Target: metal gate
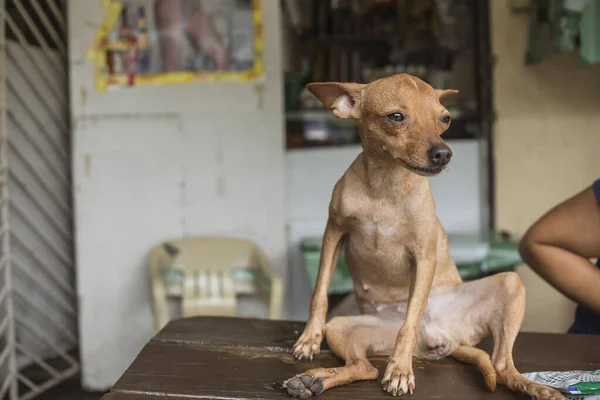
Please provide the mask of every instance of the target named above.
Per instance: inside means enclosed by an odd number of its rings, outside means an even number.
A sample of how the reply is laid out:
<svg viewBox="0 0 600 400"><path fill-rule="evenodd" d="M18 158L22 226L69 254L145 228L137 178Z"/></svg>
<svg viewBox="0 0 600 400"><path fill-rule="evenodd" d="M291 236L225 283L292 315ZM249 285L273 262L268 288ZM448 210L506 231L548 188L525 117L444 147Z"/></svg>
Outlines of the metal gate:
<svg viewBox="0 0 600 400"><path fill-rule="evenodd" d="M71 352L77 347L76 299L72 235L72 210L69 111L66 7L62 0L0 0L0 376L0 400L30 399L79 372L78 358Z"/></svg>

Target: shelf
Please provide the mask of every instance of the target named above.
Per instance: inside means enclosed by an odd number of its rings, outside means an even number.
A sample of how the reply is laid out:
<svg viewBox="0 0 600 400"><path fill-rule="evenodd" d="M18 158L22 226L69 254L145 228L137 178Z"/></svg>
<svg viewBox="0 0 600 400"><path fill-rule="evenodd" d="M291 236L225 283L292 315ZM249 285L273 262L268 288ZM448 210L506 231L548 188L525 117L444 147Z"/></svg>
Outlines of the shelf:
<svg viewBox="0 0 600 400"><path fill-rule="evenodd" d="M311 42L323 45L348 46L380 45L390 45L398 42L398 39L391 36L374 37L364 36L331 36L327 37L315 37L302 40L305 44Z"/></svg>
<svg viewBox="0 0 600 400"><path fill-rule="evenodd" d="M340 119L335 117L330 110L320 109L313 110L302 110L292 111L286 112L285 116L287 121L331 121L352 123L352 120L346 120Z"/></svg>
<svg viewBox="0 0 600 400"><path fill-rule="evenodd" d="M306 110L304 111L295 111L286 113L286 146L288 150L295 149L304 149L328 147L340 147L361 144L356 129L355 121L349 120L338 119L329 110ZM480 136L480 122L476 113L470 113L458 118L454 118L452 124L442 137L445 140L478 139ZM306 133L310 130L309 126L311 123L316 124L326 131L331 130L331 136L326 140L322 141L309 139Z"/></svg>

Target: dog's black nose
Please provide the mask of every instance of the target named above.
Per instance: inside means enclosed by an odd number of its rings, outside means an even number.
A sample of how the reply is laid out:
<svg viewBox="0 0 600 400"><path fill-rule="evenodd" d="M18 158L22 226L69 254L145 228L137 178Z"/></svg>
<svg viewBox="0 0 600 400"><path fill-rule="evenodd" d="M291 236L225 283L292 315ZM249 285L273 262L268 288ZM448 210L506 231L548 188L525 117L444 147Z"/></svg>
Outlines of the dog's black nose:
<svg viewBox="0 0 600 400"><path fill-rule="evenodd" d="M452 156L452 151L447 145L443 144L438 144L431 147L429 151L429 156L430 160L434 165L439 166L443 166L447 165L450 161Z"/></svg>

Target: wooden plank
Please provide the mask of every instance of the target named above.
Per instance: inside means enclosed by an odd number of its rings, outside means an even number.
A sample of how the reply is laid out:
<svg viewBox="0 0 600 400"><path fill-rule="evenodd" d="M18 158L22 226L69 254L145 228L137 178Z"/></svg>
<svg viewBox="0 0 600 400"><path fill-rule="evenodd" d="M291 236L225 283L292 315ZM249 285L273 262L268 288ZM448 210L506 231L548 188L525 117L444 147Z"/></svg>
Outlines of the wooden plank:
<svg viewBox="0 0 600 400"><path fill-rule="evenodd" d="M304 322L296 322L224 317L196 317L194 318L180 319L171 322L159 333L154 337L153 341L199 344L211 346L233 346L278 349L291 349L297 337L301 334L305 324Z"/></svg>
<svg viewBox="0 0 600 400"><path fill-rule="evenodd" d="M282 381L296 374L312 368L342 366L342 361L326 350L313 361L295 361L289 352L302 328L304 323L216 317L201 317L173 321L145 347L131 366L115 386L111 397L102 400L147 400L151 398L194 399L210 398L229 399L288 399L288 395L281 387ZM515 363L521 372L548 370L600 369L600 348L596 345L600 338L591 336L521 333L515 345ZM444 359L436 362L415 360L414 367L417 385L413 400L436 398L454 399L519 399L523 397L500 387L493 393L487 393L480 373L475 367ZM328 391L319 397L325 399L389 399L389 395L382 391L379 380L355 383ZM387 358L373 358L373 362L383 376ZM490 351L492 343L487 339L481 347Z"/></svg>
<svg viewBox="0 0 600 400"><path fill-rule="evenodd" d="M290 398L280 385L283 380L311 368L342 366L343 362L327 351L311 362L296 362L289 353L249 348L212 348L196 345L152 342L147 346L115 387L115 391L127 393L151 393L155 396L180 396L193 399L208 398L233 399L265 399ZM440 395L447 399L479 399L485 392L483 380L476 368L447 359L435 363L416 361L414 367L418 389L411 398L416 400L427 399ZM353 398L368 399L387 399L389 395L382 391L379 381L356 382L344 387L336 388L324 394L322 398L343 399ZM501 387L490 399L512 399L516 397ZM386 357L372 360L382 375L386 362Z"/></svg>
<svg viewBox="0 0 600 400"><path fill-rule="evenodd" d="M597 344L600 340L600 336L594 335L574 335L539 333L520 333L515 343L513 352L516 367L523 368L523 372L535 371L535 369L525 370L530 365L547 370L568 369L576 367L582 369L600 369L600 348ZM491 338L486 338L479 347L491 354L493 346Z"/></svg>
<svg viewBox="0 0 600 400"><path fill-rule="evenodd" d="M153 395L143 394L127 393L117 392L113 392L105 395L100 400L158 400L158 398ZM189 398L178 397L174 397L170 396L168 400L189 400Z"/></svg>

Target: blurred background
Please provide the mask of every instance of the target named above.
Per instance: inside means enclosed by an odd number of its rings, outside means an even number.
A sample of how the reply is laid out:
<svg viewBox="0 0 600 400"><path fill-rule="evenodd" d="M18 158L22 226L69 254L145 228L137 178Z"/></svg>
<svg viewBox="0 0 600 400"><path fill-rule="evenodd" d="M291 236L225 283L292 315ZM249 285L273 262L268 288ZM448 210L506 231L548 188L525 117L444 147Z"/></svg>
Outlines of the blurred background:
<svg viewBox="0 0 600 400"><path fill-rule="evenodd" d="M546 210L597 180L600 110L600 0L254 0L250 1L184 0L1 0L0 108L0 399L96 399L114 384L149 339L172 318L195 315L234 315L244 317L306 319L332 187L361 150L354 124L332 118L303 87L311 81L368 81L403 72L418 76L435 87L459 89L461 94L447 104L454 120L445 137L454 154L450 170L431 179L438 215L450 238L451 252L465 280L516 269L526 284L528 302L523 331L565 332L572 321L574 305L522 264L517 247L521 235ZM355 313L351 281L341 257L331 288L331 315Z"/></svg>

